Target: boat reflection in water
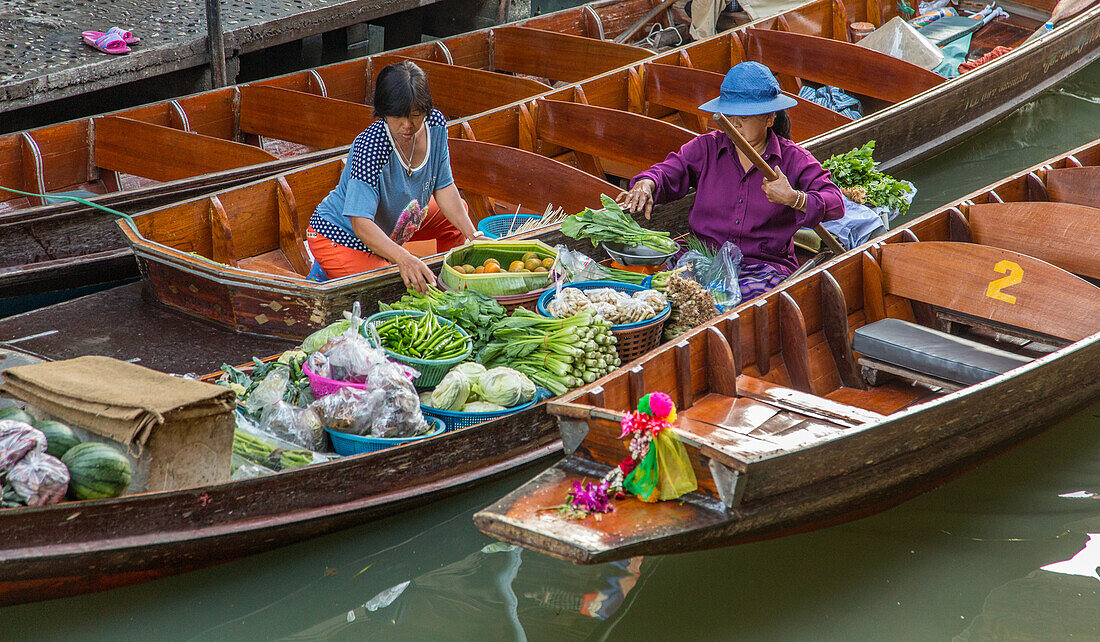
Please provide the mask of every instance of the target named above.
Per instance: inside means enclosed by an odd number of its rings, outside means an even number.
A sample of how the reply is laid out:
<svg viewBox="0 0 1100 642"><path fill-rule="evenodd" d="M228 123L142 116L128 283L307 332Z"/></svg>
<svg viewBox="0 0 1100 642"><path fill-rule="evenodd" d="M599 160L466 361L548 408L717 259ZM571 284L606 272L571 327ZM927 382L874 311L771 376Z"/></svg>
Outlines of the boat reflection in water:
<svg viewBox="0 0 1100 642"><path fill-rule="evenodd" d="M512 545L493 542L453 563L391 585L356 606L289 637L328 639L335 637L373 638L381 634L413 639L437 637L445 630L445 639L570 639L587 637L622 614L635 586L644 578L642 556L609 564L588 567L570 566ZM653 565L647 564L644 572L648 575Z"/></svg>

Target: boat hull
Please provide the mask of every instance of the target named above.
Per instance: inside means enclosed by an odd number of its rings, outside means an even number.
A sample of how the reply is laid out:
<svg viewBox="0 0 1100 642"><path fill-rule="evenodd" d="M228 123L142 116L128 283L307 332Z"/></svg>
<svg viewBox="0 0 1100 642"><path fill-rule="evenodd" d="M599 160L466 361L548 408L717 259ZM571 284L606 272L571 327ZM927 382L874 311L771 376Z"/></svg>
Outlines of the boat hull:
<svg viewBox="0 0 1100 642"><path fill-rule="evenodd" d="M452 494L557 452L561 448L555 426L542 403L529 411L406 446L269 476L177 491L142 494L113 499L63 503L47 507L0 510L0 527L6 534L0 546L0 606L57 598L132 584L231 560L359 524Z"/></svg>

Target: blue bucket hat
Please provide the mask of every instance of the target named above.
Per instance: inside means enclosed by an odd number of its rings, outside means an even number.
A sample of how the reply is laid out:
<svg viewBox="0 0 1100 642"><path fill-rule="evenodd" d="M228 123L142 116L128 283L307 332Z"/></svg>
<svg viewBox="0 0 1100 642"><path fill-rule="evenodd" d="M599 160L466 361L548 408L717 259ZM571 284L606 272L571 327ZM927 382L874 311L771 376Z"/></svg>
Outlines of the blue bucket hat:
<svg viewBox="0 0 1100 642"><path fill-rule="evenodd" d="M793 107L797 104L796 100L783 94L777 81L769 69L761 63L749 61L737 64L727 73L721 85L720 96L701 105L699 110L733 116L749 116L767 114Z"/></svg>

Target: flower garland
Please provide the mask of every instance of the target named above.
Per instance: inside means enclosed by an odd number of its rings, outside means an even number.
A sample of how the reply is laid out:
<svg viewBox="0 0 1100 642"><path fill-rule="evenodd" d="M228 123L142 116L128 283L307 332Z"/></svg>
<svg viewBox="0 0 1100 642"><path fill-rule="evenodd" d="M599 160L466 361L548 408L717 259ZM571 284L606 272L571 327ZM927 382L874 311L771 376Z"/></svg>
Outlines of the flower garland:
<svg viewBox="0 0 1100 642"><path fill-rule="evenodd" d="M676 408L670 397L661 391L645 395L639 402L637 411L628 413L621 421L622 431L620 439L630 438L628 455L599 482L574 482L564 504L556 508L563 514L574 519L611 512L613 508L610 499L622 499L628 492L647 502L674 499L697 488L696 480L682 443L670 428L676 417Z"/></svg>

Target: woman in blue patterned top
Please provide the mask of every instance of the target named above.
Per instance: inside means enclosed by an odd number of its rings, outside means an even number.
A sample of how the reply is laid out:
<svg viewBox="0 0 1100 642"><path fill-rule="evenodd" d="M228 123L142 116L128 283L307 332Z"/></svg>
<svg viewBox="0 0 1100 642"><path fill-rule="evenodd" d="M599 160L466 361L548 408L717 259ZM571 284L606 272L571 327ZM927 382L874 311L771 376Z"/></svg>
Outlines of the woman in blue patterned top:
<svg viewBox="0 0 1100 642"><path fill-rule="evenodd" d="M452 177L447 141L446 120L434 107L424 72L409 60L384 67L375 82L374 111L379 118L355 138L338 185L319 205L311 217L306 239L311 253L329 279L396 264L406 285L423 293L436 279L424 262L403 247L406 242L435 239L438 252L446 251L482 234L476 231Z"/></svg>

